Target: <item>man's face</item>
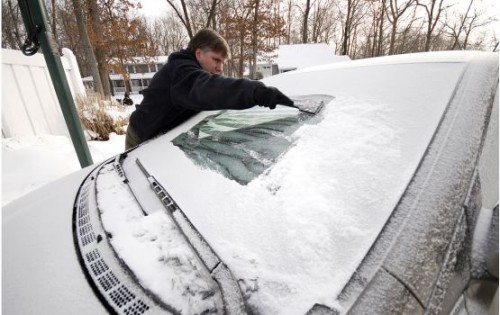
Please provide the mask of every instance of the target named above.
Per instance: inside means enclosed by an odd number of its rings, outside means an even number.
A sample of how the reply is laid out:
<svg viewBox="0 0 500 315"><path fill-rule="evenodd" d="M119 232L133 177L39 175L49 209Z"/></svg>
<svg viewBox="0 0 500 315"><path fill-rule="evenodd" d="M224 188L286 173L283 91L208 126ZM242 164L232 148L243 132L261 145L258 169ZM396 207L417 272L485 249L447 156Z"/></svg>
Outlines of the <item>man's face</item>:
<svg viewBox="0 0 500 315"><path fill-rule="evenodd" d="M224 58L222 52L215 52L210 50L204 51L200 49L196 49L195 55L198 61L204 70L214 74L221 74L223 70L223 65L226 58Z"/></svg>

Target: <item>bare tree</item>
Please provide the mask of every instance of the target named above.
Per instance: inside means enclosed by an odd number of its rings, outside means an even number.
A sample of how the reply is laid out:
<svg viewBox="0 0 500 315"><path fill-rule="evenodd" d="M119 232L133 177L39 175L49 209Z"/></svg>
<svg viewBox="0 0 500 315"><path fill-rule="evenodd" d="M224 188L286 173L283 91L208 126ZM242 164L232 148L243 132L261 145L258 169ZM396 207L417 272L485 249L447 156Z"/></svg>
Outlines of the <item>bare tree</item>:
<svg viewBox="0 0 500 315"><path fill-rule="evenodd" d="M427 16L427 26L426 39L425 44L424 51L430 51L431 45L432 35L439 21L442 14L446 9L451 6L443 6L444 0L425 0L417 0L417 5L424 8Z"/></svg>
<svg viewBox="0 0 500 315"><path fill-rule="evenodd" d="M175 17L173 12L171 12L167 15L156 19L151 23L149 24L147 33L150 34L151 38L156 40L159 50L161 54L167 55L184 47L187 43L188 37L185 29L181 23Z"/></svg>
<svg viewBox="0 0 500 315"><path fill-rule="evenodd" d="M340 55L350 55L350 46L352 42L355 30L359 22L361 17L360 13L361 5L362 4L361 0L347 0L347 5L345 14L343 20L342 41Z"/></svg>
<svg viewBox="0 0 500 315"><path fill-rule="evenodd" d="M356 28L359 26L365 15L364 10L364 1L358 0L347 0L347 6L345 11L345 15L341 12L342 21L343 19L342 41L340 53L342 55L351 55L350 50L356 39Z"/></svg>
<svg viewBox="0 0 500 315"><path fill-rule="evenodd" d="M366 37L367 44L365 56L371 56L369 57L377 56L381 54L381 50L383 38L383 25L385 13L384 14L385 6L385 0L379 1L374 0L368 2L368 10L371 15L370 24L367 26Z"/></svg>
<svg viewBox="0 0 500 315"><path fill-rule="evenodd" d="M312 28L311 41L316 43L320 42L329 43L332 35L336 30L337 22L333 15L334 11L333 1L327 0L324 2L318 0L314 9L312 20Z"/></svg>
<svg viewBox="0 0 500 315"><path fill-rule="evenodd" d="M13 2L12 0L2 0L2 47L5 48L16 49L20 49L24 40L25 33L20 13L19 7L17 1Z"/></svg>
<svg viewBox="0 0 500 315"><path fill-rule="evenodd" d="M402 5L398 5L398 0L388 0L389 2L388 4L389 10L386 10L386 15L392 27L390 42L389 55L394 54L395 50L395 46L396 38L398 27L398 23L400 19L404 14L407 10L409 8L415 3L415 0L408 0L404 1Z"/></svg>
<svg viewBox="0 0 500 315"><path fill-rule="evenodd" d="M186 2L186 0L166 0L186 29L190 40L198 30L203 27L207 27L212 26L212 28L216 29L215 16L217 11L217 7L221 0L208 0L208 6L204 1L192 2ZM193 13L197 17L193 18Z"/></svg>
<svg viewBox="0 0 500 315"><path fill-rule="evenodd" d="M464 14L454 14L455 19L447 19L445 27L449 36L454 40L448 49L468 49L470 38L473 31L479 28L481 28L492 23L496 18L492 15L488 15L484 12L475 8L474 5L475 4L474 0L470 0L470 1ZM449 23L448 20L452 20Z"/></svg>

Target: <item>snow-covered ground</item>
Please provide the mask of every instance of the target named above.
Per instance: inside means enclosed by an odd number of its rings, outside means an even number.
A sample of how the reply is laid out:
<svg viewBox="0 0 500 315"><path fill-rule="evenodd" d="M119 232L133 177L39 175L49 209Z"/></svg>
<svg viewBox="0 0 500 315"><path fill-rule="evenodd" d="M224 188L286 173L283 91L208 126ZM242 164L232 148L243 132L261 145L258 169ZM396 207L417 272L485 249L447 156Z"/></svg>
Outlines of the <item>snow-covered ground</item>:
<svg viewBox="0 0 500 315"><path fill-rule="evenodd" d="M36 135L38 136L2 138L2 189L1 193L2 207L20 197L42 186L80 169L80 165L71 140L68 136L44 135ZM87 141L94 164L124 151L125 143L125 135L111 134L109 141ZM134 94L130 96L136 104L141 103L142 95ZM131 112L136 107L127 107ZM122 95L116 95L115 98L122 98Z"/></svg>

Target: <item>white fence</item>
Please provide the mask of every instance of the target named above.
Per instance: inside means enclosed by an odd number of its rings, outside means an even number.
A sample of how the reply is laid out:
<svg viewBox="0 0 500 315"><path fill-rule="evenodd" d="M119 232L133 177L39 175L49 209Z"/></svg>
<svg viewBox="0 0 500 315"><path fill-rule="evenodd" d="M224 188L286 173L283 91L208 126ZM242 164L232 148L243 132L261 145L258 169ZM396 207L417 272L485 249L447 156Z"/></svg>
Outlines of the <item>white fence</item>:
<svg viewBox="0 0 500 315"><path fill-rule="evenodd" d="M16 50L2 49L2 138L20 136L46 134L59 135L69 135L49 72L43 55L39 53L29 57ZM79 95L84 95L85 91L76 60L71 50L65 48L61 59L73 98Z"/></svg>

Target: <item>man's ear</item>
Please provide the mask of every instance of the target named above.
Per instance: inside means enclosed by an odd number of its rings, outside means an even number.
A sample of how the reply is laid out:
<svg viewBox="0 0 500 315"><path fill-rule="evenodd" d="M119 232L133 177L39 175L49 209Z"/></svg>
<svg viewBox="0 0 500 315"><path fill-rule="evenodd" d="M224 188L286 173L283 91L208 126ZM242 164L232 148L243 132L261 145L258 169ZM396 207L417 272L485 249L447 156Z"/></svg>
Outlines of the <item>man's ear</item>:
<svg viewBox="0 0 500 315"><path fill-rule="evenodd" d="M201 57L202 51L200 48L197 48L195 51L195 56L198 61L199 61Z"/></svg>

